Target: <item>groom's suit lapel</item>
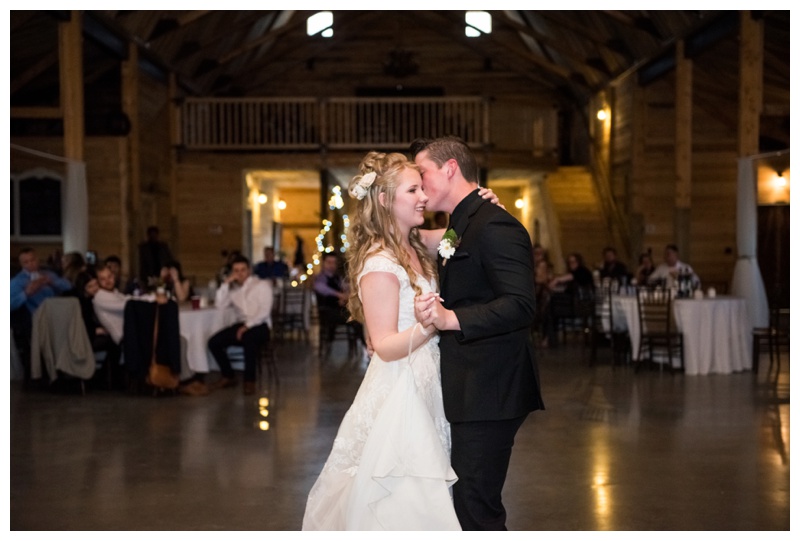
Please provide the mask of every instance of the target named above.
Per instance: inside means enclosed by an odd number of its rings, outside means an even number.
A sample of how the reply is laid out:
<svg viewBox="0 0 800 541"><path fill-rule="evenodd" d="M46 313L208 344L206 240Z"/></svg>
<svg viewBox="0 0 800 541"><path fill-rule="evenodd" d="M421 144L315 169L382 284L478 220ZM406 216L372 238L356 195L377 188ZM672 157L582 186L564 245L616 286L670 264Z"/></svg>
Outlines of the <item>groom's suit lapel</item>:
<svg viewBox="0 0 800 541"><path fill-rule="evenodd" d="M471 200L464 202L468 205L462 211L453 215L450 226L455 232L458 238L463 240L462 241L453 257L460 253L468 252L469 246L464 245L463 241L464 236L470 225L470 220L478 210L482 204L488 202L477 195L477 191L473 193L467 196ZM440 283L444 284L448 274L449 269L454 265L441 265L441 262L439 266L440 276Z"/></svg>

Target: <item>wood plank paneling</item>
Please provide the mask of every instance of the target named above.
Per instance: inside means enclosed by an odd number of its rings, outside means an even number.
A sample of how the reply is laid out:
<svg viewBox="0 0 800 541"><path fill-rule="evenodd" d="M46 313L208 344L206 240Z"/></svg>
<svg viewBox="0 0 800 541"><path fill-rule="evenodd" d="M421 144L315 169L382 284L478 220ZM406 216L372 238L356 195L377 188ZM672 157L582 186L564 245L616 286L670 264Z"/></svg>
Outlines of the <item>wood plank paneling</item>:
<svg viewBox="0 0 800 541"><path fill-rule="evenodd" d="M241 250L243 238L244 180L241 166L229 168L217 167L204 163L180 163L177 168L176 175L178 217L177 218L178 235L181 240L181 251L179 255L185 274L195 277L196 283L202 285L214 276L224 262L222 251Z"/></svg>

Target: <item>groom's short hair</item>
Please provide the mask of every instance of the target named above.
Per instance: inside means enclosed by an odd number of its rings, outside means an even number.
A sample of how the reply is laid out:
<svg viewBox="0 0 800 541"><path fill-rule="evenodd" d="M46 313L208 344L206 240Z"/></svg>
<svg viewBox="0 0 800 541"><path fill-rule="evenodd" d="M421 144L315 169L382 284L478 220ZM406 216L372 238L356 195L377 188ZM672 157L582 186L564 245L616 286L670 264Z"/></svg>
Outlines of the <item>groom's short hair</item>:
<svg viewBox="0 0 800 541"><path fill-rule="evenodd" d="M468 182L479 183L479 174L477 161L472 151L463 139L455 136L445 136L434 140L426 139L418 139L412 142L410 149L413 157L424 150L428 152L428 157L440 167L449 159L455 159L459 166L462 175Z"/></svg>

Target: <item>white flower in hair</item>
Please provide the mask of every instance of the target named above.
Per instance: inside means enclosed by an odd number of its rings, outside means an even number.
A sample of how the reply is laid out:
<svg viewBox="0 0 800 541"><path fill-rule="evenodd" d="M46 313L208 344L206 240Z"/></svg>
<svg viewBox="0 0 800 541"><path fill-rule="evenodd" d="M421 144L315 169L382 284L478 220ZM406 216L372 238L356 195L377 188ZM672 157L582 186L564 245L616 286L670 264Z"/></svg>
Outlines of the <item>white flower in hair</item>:
<svg viewBox="0 0 800 541"><path fill-rule="evenodd" d="M369 187L373 184L377 176L376 172L371 171L360 178L349 190L349 194L356 199L361 200L367 195Z"/></svg>

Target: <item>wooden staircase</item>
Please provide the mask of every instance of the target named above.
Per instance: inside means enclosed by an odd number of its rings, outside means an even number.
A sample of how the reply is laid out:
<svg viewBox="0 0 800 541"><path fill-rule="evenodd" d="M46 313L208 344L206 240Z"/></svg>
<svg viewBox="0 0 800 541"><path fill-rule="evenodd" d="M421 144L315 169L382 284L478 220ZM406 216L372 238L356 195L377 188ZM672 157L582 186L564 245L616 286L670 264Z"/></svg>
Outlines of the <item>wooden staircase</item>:
<svg viewBox="0 0 800 541"><path fill-rule="evenodd" d="M578 252L583 256L585 264L591 269L602 261L602 251L605 246L613 245L613 236L603 212L602 206L589 169L581 166L564 166L549 175L544 186L551 204L553 212L558 222L554 228L558 236L560 250L546 246L552 255L560 253L563 258L572 252ZM563 260L553 262L556 272L565 272ZM621 247L615 246L620 253Z"/></svg>

